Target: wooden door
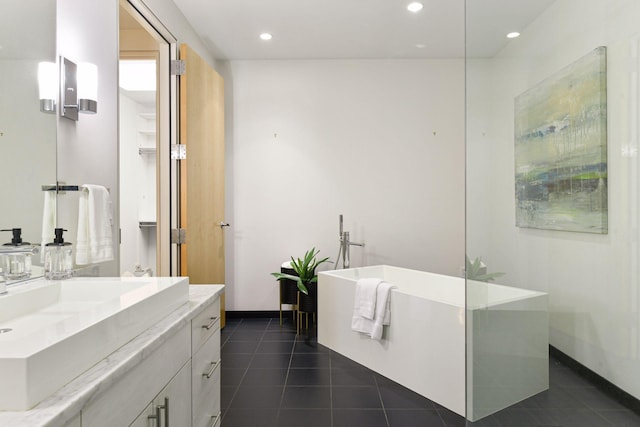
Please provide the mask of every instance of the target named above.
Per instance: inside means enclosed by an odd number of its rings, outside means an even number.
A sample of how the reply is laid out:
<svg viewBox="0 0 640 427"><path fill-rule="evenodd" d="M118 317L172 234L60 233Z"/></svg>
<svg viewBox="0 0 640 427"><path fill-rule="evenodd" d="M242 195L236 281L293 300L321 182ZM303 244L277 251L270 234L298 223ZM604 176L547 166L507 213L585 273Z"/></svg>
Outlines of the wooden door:
<svg viewBox="0 0 640 427"><path fill-rule="evenodd" d="M224 235L225 231L224 204L224 90L223 79L201 58L184 43L180 48L180 58L186 62L186 73L180 76L180 134L181 144L186 144L186 159L180 162L180 227L186 229L186 243L180 246L180 275L189 276L191 284L225 284L225 270ZM224 294L221 298L221 328L225 324L224 307Z"/></svg>

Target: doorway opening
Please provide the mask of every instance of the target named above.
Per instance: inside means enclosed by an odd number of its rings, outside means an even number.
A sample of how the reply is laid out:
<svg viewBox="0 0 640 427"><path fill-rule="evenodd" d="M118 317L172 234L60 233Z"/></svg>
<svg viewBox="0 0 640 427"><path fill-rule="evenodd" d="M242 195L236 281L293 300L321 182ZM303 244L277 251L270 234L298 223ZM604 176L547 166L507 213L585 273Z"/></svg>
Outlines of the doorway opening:
<svg viewBox="0 0 640 427"><path fill-rule="evenodd" d="M141 3L134 0L121 0L119 10L119 141L120 233L120 275L170 276L176 273L175 256L171 257L170 231L172 224L172 183L172 177L169 150L175 138L175 108L172 104L176 83L169 73L169 63L175 56L175 41L167 30L158 22L151 22L145 17L152 16Z"/></svg>

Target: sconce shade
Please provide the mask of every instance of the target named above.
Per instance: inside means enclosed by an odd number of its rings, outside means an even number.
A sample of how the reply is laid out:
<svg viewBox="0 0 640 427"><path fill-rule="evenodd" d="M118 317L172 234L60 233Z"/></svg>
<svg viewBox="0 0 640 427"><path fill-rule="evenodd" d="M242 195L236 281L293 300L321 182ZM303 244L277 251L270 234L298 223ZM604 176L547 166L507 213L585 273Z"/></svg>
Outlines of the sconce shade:
<svg viewBox="0 0 640 427"><path fill-rule="evenodd" d="M54 113L56 110L56 101L58 89L58 76L57 65L52 62L40 62L38 65L38 82L40 105L40 111L47 113Z"/></svg>
<svg viewBox="0 0 640 427"><path fill-rule="evenodd" d="M98 70L96 64L86 63L80 63L78 66L78 95L79 111L85 113L96 113L97 111L98 74Z"/></svg>

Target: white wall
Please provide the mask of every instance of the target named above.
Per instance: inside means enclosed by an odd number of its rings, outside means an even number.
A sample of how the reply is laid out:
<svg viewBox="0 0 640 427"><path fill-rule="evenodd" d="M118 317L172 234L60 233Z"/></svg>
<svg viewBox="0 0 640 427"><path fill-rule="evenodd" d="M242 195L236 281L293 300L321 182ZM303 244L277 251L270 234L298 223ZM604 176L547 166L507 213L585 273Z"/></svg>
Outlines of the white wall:
<svg viewBox="0 0 640 427"><path fill-rule="evenodd" d="M270 274L292 255L301 256L313 246L321 250L320 255L335 260L338 250L338 214L345 214L345 231L351 231L351 240L367 244L364 248L351 248L352 266L387 264L457 275L464 259L464 67L463 60L298 60L294 61L232 61L228 66L227 89L227 218L232 226L227 232L227 310L276 310L278 306L277 284Z"/></svg>
<svg viewBox="0 0 640 427"><path fill-rule="evenodd" d="M639 82L638 75L640 47L640 3L634 0L559 0L491 61L470 61L467 73L469 98L468 127L468 252L473 256L482 256L491 271L502 271L507 273L499 282L510 285L550 292L550 338L551 344L635 396L640 398L640 367L638 363L640 338L638 308L640 301L638 282L640 275L638 260L638 143ZM515 96L601 45L607 46L609 230L608 235L598 235L515 228L513 110Z"/></svg>
<svg viewBox="0 0 640 427"><path fill-rule="evenodd" d="M63 118L58 119L58 146L57 157L58 179L69 184L97 184L109 187L115 213L119 211L118 152L118 86L117 81L118 59L118 0L85 1L81 0L57 0L57 53L77 62L85 61L97 64L99 72L98 114L94 115L81 115L77 123ZM148 0L144 2L177 39L179 43L189 43L212 66L215 62L182 14L171 0ZM76 242L78 194L68 193L59 197L59 211L58 222L60 226L69 230L65 240ZM119 252L116 250L116 261L100 264L99 275L119 275L118 262ZM116 237L119 224L115 215L113 231Z"/></svg>
<svg viewBox="0 0 640 427"><path fill-rule="evenodd" d="M97 65L99 82L97 115L81 114L77 122L58 117L58 135L57 170L58 180L71 185L96 184L109 188L114 212L118 212L118 119L117 115L118 101L117 73L118 69L118 41L117 37L118 7L117 1L58 0L57 30L58 34L58 53L74 62L90 62ZM65 240L75 243L77 234L78 194L70 192L58 197L58 225L69 230L66 234ZM100 275L118 275L118 248L116 244L116 260L100 264ZM117 239L118 221L114 213L113 234Z"/></svg>
<svg viewBox="0 0 640 427"><path fill-rule="evenodd" d="M227 233L227 260L228 310L277 309L277 288L269 274L291 255L300 255L315 244L325 256L337 256L337 217L343 212L346 226L355 241L366 241L365 249L352 249L352 265L386 263L457 275L463 256L463 61L314 61L240 62L216 64L226 80L227 117L228 218L233 228ZM117 1L84 2L79 0L59 0L59 52L73 60L96 62L100 74L99 113L94 116L82 115L77 123L59 119L59 179L68 183L97 183L109 187L117 210ZM151 0L144 2L180 42L188 42L207 62L215 63L171 0ZM67 194L61 204L60 225L71 229L69 240L74 241L78 197ZM304 202L284 194L303 188L308 192ZM102 268L101 274L119 274L115 265Z"/></svg>

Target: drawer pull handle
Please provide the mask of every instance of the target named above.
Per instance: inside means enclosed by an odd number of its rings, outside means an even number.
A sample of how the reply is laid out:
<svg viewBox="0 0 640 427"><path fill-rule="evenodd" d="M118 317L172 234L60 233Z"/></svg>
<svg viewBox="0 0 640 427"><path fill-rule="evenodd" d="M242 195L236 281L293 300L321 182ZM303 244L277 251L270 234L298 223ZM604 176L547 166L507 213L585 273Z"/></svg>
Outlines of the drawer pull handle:
<svg viewBox="0 0 640 427"><path fill-rule="evenodd" d="M202 376L208 378L206 379L210 379L216 369L219 365L220 364L220 360L219 360L215 362L211 362L211 368L208 373L203 373Z"/></svg>
<svg viewBox="0 0 640 427"><path fill-rule="evenodd" d="M218 317L210 317L211 322L207 325L203 325L202 328L208 330L210 330L214 325L218 319Z"/></svg>
<svg viewBox="0 0 640 427"><path fill-rule="evenodd" d="M160 409L164 409L165 422L164 425L165 427L169 427L169 418L170 420L169 411L169 398L165 396L164 401L165 405L158 405L159 410Z"/></svg>
<svg viewBox="0 0 640 427"><path fill-rule="evenodd" d="M161 426L161 416L163 407L162 405L158 405L155 409L155 414L151 415L149 415L147 419L154 420L156 426L159 427Z"/></svg>
<svg viewBox="0 0 640 427"><path fill-rule="evenodd" d="M147 418L150 420L154 420L155 425L158 427L160 426L161 414L161 410L158 406L155 411L155 414L150 415L149 414Z"/></svg>
<svg viewBox="0 0 640 427"><path fill-rule="evenodd" d="M211 416L211 421L209 425L209 427L213 427L217 425L221 415L221 412L217 412L219 413L215 416Z"/></svg>
<svg viewBox="0 0 640 427"><path fill-rule="evenodd" d="M155 409L155 414L146 417L150 420L154 420L155 425L158 427L162 426L169 427L169 398L165 396L164 401L164 405L157 405ZM164 410L164 423L162 423L162 410Z"/></svg>

